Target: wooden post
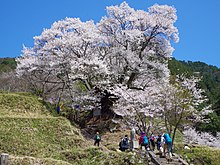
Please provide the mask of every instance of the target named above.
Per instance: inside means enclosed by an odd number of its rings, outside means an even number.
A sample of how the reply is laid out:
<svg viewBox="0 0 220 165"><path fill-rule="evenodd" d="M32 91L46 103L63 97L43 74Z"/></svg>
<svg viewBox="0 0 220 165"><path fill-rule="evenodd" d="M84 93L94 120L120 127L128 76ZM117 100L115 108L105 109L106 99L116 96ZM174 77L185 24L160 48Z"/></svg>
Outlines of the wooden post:
<svg viewBox="0 0 220 165"><path fill-rule="evenodd" d="M8 162L9 154L3 153L1 155L1 164L0 165L8 165Z"/></svg>

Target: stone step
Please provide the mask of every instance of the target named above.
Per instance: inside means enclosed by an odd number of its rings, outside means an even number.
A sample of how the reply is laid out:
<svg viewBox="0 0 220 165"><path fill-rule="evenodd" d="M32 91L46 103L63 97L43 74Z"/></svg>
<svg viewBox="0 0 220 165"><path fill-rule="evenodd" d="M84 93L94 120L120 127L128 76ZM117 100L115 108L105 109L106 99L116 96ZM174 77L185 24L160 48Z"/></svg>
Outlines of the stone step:
<svg viewBox="0 0 220 165"><path fill-rule="evenodd" d="M146 151L145 149L141 152L139 152L139 153L142 158L143 159L148 160L148 164L151 165L151 164L154 165L152 164L161 165L187 165L189 164L184 161L184 160L180 158L180 156L174 153L173 155L172 153L172 161L168 161L167 157L164 157L166 156L160 154L159 152L155 151Z"/></svg>
<svg viewBox="0 0 220 165"><path fill-rule="evenodd" d="M151 151L151 155L153 155L156 160L157 160L158 164L163 165L187 165L186 162L185 162L181 159L179 155L175 154L172 155L172 159L173 160L169 161L168 160L165 156L160 154L161 153L156 152L156 153Z"/></svg>

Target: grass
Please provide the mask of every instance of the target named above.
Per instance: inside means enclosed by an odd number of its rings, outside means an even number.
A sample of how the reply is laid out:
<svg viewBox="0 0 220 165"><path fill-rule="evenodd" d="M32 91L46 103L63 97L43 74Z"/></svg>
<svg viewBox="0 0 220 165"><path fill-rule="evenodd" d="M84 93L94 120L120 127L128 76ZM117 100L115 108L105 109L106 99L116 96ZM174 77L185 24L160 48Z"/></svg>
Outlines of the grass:
<svg viewBox="0 0 220 165"><path fill-rule="evenodd" d="M31 156L42 157L52 157L56 155L61 151L65 149L70 149L74 147L80 146L80 143L83 143L83 138L78 131L73 129L70 124L66 119L59 117L61 118L11 118L1 118L0 123L0 144L2 152L6 152L11 154Z"/></svg>
<svg viewBox="0 0 220 165"><path fill-rule="evenodd" d="M119 153L112 151L105 152L102 147L98 148L99 147L90 147L86 149L82 149L72 150L68 152L64 152L63 155L65 155L65 157L64 159L70 160L74 160L74 164L79 165L85 164L88 165L111 165L115 164L120 165L125 165L127 164L125 161L130 155L126 153Z"/></svg>
<svg viewBox="0 0 220 165"><path fill-rule="evenodd" d="M49 159L57 160L61 160L66 157L62 153L70 150L80 148L87 145L85 140L78 129L70 124L70 123L66 118L62 117L55 117L51 115L44 105L41 99L28 93L5 93L1 92L0 95L0 152L7 153L13 157L13 159L19 162L26 160L32 157L38 158L34 160L38 160L41 159L46 162L50 161Z"/></svg>
<svg viewBox="0 0 220 165"><path fill-rule="evenodd" d="M47 106L39 98L28 93L12 93L0 92L0 153L9 153L9 163L14 165L19 164L27 165L30 164L42 164L49 165L53 164L60 165L67 165L71 164L82 165L105 165L116 164L120 165L129 164L129 160L132 155L128 153L119 153L110 149L117 148L118 139L114 139L114 142L112 146L106 144L113 139L108 139L107 136L111 137L114 135L107 135L100 147L93 147L93 140L86 140L81 134L79 129L72 125L70 123L66 118L56 115L47 110ZM108 148L107 149L105 143Z"/></svg>
<svg viewBox="0 0 220 165"><path fill-rule="evenodd" d="M183 149L184 145L182 144L176 144L176 152L182 156L188 163L196 165L219 165L220 159L220 150L216 148L213 148L205 146L193 145L195 146L190 145L188 146L192 149L190 151L186 150Z"/></svg>
<svg viewBox="0 0 220 165"><path fill-rule="evenodd" d="M72 164L61 160L58 160L50 158L38 158L27 156L22 157L18 157L10 156L9 159L9 165L22 165L20 164L25 165L35 164L50 165L70 165Z"/></svg>
<svg viewBox="0 0 220 165"><path fill-rule="evenodd" d="M33 95L28 93L5 93L1 92L0 95L0 116L35 116L40 115L42 116L49 115L49 114L46 108L42 103L42 100L36 96Z"/></svg>

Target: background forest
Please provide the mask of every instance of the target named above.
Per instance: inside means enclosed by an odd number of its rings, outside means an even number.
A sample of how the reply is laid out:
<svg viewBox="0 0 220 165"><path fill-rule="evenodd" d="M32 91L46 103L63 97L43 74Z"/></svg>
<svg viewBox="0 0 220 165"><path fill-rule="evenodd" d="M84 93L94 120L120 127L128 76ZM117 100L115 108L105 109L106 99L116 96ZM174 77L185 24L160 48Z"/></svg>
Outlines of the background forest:
<svg viewBox="0 0 220 165"><path fill-rule="evenodd" d="M207 116L210 120L211 121L209 125L205 124L198 124L197 128L204 131L209 131L213 133L214 134L219 131L220 131L220 70L218 67L210 65L207 64L202 62L182 61L177 60L173 58L170 62L169 65L170 70L172 75L184 74L185 75L191 76L193 75L202 77L201 81L199 82L199 86L203 89L205 90L205 95L207 96L208 100L207 104L211 104L214 111L213 113L212 113Z"/></svg>

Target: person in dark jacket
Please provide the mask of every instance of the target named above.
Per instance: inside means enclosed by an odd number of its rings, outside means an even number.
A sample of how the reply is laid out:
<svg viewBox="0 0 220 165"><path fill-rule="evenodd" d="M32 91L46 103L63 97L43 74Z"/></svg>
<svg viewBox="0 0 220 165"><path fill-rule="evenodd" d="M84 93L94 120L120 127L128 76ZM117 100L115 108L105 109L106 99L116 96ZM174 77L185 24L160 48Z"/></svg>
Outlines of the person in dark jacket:
<svg viewBox="0 0 220 165"><path fill-rule="evenodd" d="M161 135L158 135L156 142L157 146L157 150L160 151L161 143Z"/></svg>
<svg viewBox="0 0 220 165"><path fill-rule="evenodd" d="M119 144L119 150L124 151L128 149L129 149L129 142L128 135L125 135L125 137L121 139L120 143Z"/></svg>
<svg viewBox="0 0 220 165"><path fill-rule="evenodd" d="M94 139L94 145L96 146L97 145L99 147L101 139L101 137L98 131L97 131L95 136Z"/></svg>
<svg viewBox="0 0 220 165"><path fill-rule="evenodd" d="M150 140L151 150L154 151L155 147L155 137L153 133L150 135Z"/></svg>

